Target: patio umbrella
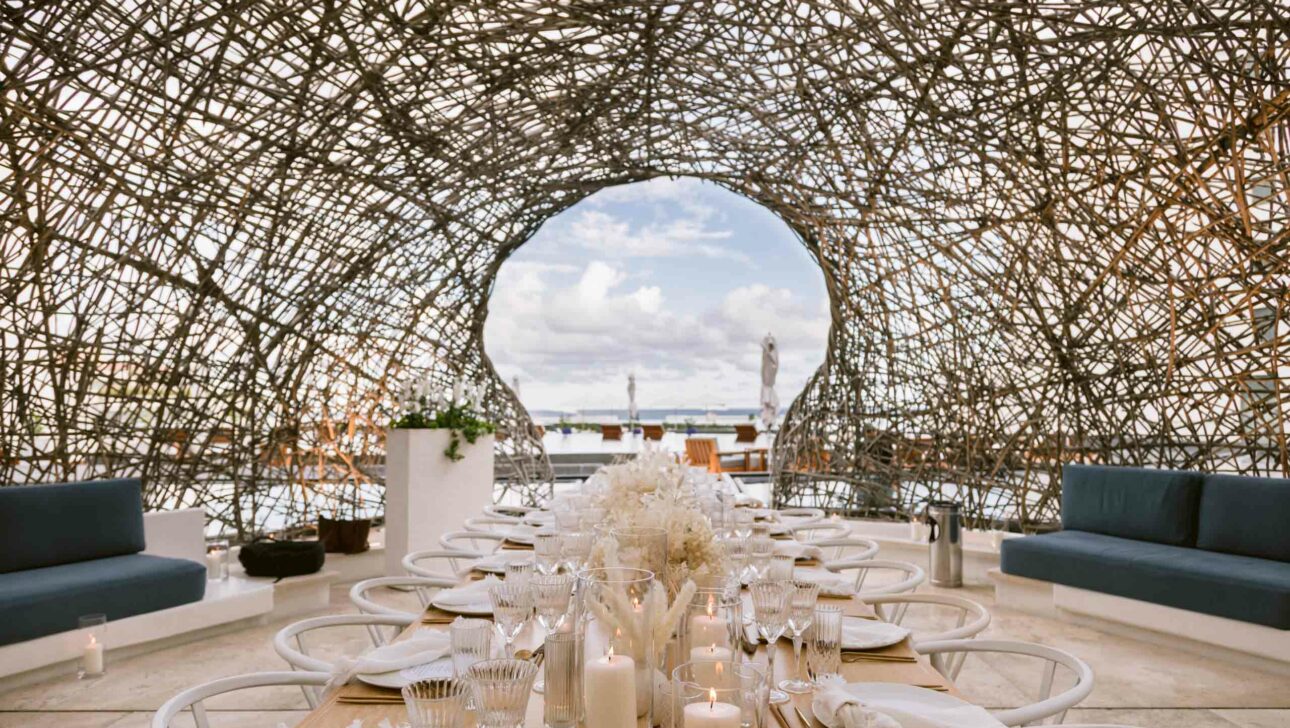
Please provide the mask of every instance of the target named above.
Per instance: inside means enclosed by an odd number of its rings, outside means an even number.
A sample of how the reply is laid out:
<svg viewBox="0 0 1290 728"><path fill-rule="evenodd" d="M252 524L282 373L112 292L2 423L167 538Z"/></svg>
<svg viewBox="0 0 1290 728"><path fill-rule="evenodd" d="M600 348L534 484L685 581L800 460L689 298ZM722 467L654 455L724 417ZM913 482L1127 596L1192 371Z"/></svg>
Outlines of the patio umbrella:
<svg viewBox="0 0 1290 728"><path fill-rule="evenodd" d="M512 382L512 389L518 399L520 396L520 380L518 375L514 375Z"/></svg>
<svg viewBox="0 0 1290 728"><path fill-rule="evenodd" d="M779 405L779 400L774 388L776 378L779 366L779 357L777 345L772 335L768 333L762 343L761 384L760 402L761 406L761 412L760 416L765 428L769 431L774 423Z"/></svg>
<svg viewBox="0 0 1290 728"><path fill-rule="evenodd" d="M633 422L639 419L639 414L636 399L636 378L634 373L629 373L628 378L628 383L627 388L629 400L628 411L628 422Z"/></svg>

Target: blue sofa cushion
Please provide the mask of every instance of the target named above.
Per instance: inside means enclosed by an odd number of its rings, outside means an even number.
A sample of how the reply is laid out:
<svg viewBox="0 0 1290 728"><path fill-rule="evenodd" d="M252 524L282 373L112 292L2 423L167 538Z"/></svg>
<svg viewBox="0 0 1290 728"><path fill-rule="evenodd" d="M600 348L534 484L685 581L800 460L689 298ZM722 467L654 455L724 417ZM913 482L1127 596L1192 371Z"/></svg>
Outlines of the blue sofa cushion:
<svg viewBox="0 0 1290 728"><path fill-rule="evenodd" d="M208 573L203 565L192 561L139 554L133 554L28 570L18 573L0 574L0 645L10 644L78 628L79 616L103 612L110 621L202 600Z"/></svg>
<svg viewBox="0 0 1290 728"><path fill-rule="evenodd" d="M1201 498L1197 547L1201 549L1290 562L1290 480L1226 475L1206 475Z"/></svg>
<svg viewBox="0 0 1290 728"><path fill-rule="evenodd" d="M1062 524L1064 530L1076 530L1179 546L1192 546L1196 543L1198 508L1202 487L1202 474L1176 471L1068 464L1062 467Z"/></svg>
<svg viewBox="0 0 1290 728"><path fill-rule="evenodd" d="M59 484L0 487L0 574L5 573L139 552L145 549L141 485L137 478Z"/></svg>
<svg viewBox="0 0 1290 728"><path fill-rule="evenodd" d="M1054 533L1006 540L1002 544L1001 571L1010 574L1283 629L1290 629L1290 563L1140 541L1078 531L1063 531Z"/></svg>

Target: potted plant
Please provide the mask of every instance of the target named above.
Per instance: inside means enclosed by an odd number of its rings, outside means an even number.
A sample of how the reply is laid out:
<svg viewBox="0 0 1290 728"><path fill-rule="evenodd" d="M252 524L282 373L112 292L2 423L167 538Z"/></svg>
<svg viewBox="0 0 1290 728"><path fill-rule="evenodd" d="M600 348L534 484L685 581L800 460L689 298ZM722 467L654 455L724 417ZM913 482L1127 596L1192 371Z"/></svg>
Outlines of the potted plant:
<svg viewBox="0 0 1290 728"><path fill-rule="evenodd" d="M685 426L685 431L687 436L691 436L697 433L697 429L693 418L687 418L684 420Z"/></svg>
<svg viewBox="0 0 1290 728"><path fill-rule="evenodd" d="M558 426L560 431L563 435L567 435L572 434L572 428L570 424L562 416L558 422Z"/></svg>
<svg viewBox="0 0 1290 728"><path fill-rule="evenodd" d="M448 443L443 453L446 458L454 462L464 459L461 450L462 441L474 445L481 435L495 433L496 426L482 418L476 409L482 396L482 386L468 385L459 380L454 383L450 392L430 390L428 381L411 385L402 403L403 412L391 422L390 429L430 429L447 430L449 434Z"/></svg>

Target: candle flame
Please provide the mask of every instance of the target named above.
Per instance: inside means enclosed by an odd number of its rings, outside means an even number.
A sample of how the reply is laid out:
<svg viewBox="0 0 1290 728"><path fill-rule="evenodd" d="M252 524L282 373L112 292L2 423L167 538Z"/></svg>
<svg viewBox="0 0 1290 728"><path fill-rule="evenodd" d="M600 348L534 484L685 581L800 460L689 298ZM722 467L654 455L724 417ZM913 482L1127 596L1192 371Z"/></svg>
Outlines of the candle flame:
<svg viewBox="0 0 1290 728"><path fill-rule="evenodd" d="M715 674L718 680L720 680L723 674L723 663L719 661L715 664Z"/></svg>
<svg viewBox="0 0 1290 728"><path fill-rule="evenodd" d="M94 635L90 633L89 638L90 636L89 646L93 646L96 645L96 639Z"/></svg>
<svg viewBox="0 0 1290 728"><path fill-rule="evenodd" d="M709 596L708 600L707 609L707 615L709 618L713 618L715 613L715 601L713 596Z"/></svg>
<svg viewBox="0 0 1290 728"><path fill-rule="evenodd" d="M710 706L710 710L714 710L717 695L715 688L710 688L709 692Z"/></svg>
<svg viewBox="0 0 1290 728"><path fill-rule="evenodd" d="M606 657L607 661L611 662L614 655L614 649L611 643L608 647Z"/></svg>

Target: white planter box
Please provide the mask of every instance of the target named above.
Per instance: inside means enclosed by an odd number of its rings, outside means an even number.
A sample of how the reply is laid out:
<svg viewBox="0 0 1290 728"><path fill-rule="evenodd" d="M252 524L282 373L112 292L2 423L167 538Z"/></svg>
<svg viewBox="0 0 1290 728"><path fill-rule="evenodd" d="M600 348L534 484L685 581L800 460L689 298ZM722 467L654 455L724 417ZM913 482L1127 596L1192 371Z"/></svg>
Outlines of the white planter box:
<svg viewBox="0 0 1290 728"><path fill-rule="evenodd" d="M443 455L450 441L450 430L422 429L392 429L387 432L385 531L386 575L404 575L401 559L409 552L439 548L439 538L446 532L462 529L466 518L481 515L481 509L492 502L494 479L493 459L494 435L480 436L473 445L461 438L460 449L463 459L454 462Z"/></svg>

